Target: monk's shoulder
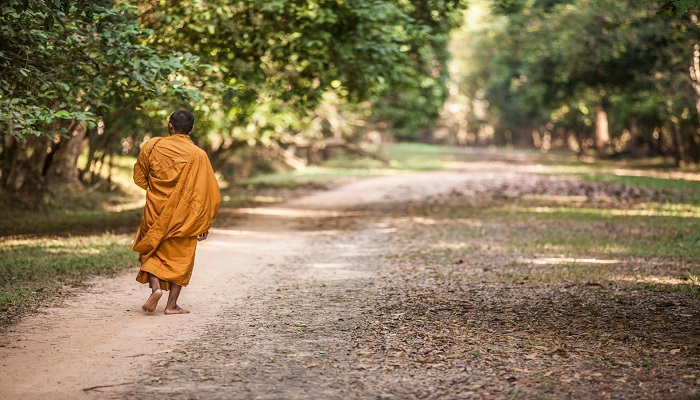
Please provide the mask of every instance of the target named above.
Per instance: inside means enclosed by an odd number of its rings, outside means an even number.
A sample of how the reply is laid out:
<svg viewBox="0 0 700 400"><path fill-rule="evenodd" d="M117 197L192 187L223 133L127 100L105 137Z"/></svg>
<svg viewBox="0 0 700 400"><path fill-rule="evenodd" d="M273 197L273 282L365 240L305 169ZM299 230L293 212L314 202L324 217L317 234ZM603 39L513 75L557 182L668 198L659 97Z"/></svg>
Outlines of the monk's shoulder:
<svg viewBox="0 0 700 400"><path fill-rule="evenodd" d="M153 137L146 141L141 147L141 151L146 151L149 153L161 139L164 139L161 137Z"/></svg>
<svg viewBox="0 0 700 400"><path fill-rule="evenodd" d="M197 158L201 160L206 159L208 160L208 156L206 152L202 149L199 147L195 145L193 149L193 151Z"/></svg>

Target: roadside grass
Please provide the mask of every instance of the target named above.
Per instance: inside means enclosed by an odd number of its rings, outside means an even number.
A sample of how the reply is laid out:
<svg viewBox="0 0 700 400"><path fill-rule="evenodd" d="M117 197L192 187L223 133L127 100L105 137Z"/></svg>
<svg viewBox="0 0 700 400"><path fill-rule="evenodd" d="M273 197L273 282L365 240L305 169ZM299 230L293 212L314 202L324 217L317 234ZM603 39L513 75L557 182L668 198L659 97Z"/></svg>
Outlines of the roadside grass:
<svg viewBox="0 0 700 400"><path fill-rule="evenodd" d="M680 179L675 179L670 177L637 176L594 173L582 175L583 178L594 182L613 183L629 186L654 189L666 192L666 196L661 199L668 204L676 204L687 203L696 205L700 205L700 181L692 181Z"/></svg>
<svg viewBox="0 0 700 400"><path fill-rule="evenodd" d="M408 172L437 170L450 168L453 162L467 162L474 159L459 148L410 143L385 144L384 155L386 162L354 155L340 155L319 165L311 165L302 170L259 175L237 182L234 186L259 189L268 188L295 188L300 187L325 188L362 177L373 176L394 175Z"/></svg>
<svg viewBox="0 0 700 400"><path fill-rule="evenodd" d="M426 265L457 265L468 262L476 254L487 255L501 265L489 267L492 279L549 283L613 283L636 289L683 291L700 296L698 281L700 266L696 262L700 256L700 215L697 204L674 202L642 202L643 207L612 202L599 203L580 201L562 202L560 198L549 199L547 195L529 196L516 198L467 201L464 197L454 196L436 204L412 210L413 218L431 220L430 224L420 226L422 233L413 250L400 257L417 260ZM663 188L667 186L654 180L655 187ZM688 191L693 196L697 195L695 187Z"/></svg>
<svg viewBox="0 0 700 400"><path fill-rule="evenodd" d="M104 210L76 210L56 209L37 211L21 210L0 210L0 231L3 236L33 236L31 237L50 235L62 236L109 232L134 232L140 221L141 208L112 212Z"/></svg>
<svg viewBox="0 0 700 400"><path fill-rule="evenodd" d="M42 238L38 239L8 239L0 241L0 312L3 316L0 320L0 327L7 326L28 310L32 306L54 298L58 295L64 294L73 287L85 285L94 276L112 276L120 271L136 266L138 260L130 248L132 234L123 234L103 233L87 236Z"/></svg>
<svg viewBox="0 0 700 400"><path fill-rule="evenodd" d="M112 167L110 184L106 179L107 170L103 167L102 179L92 186L76 191L74 187L52 187L52 195L47 203L39 210L30 210L6 202L0 209L0 328L8 326L22 316L32 312L40 305L53 302L87 283L96 276L111 276L137 265L137 255L131 251L130 245L139 223L143 201L143 192L130 181L134 161L133 157L115 157Z"/></svg>

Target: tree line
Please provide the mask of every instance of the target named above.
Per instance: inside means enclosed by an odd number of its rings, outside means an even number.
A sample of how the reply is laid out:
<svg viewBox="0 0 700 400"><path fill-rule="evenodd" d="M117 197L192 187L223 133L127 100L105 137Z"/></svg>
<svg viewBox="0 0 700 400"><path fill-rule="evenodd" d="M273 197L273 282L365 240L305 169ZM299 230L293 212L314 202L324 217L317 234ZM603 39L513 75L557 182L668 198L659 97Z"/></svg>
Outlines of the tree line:
<svg viewBox="0 0 700 400"><path fill-rule="evenodd" d="M614 156L622 154L673 156L677 164L700 162L700 30L696 10L700 3L693 0L668 1L663 3L625 0L527 0L475 1L467 12L468 20L455 36L456 59L454 100L449 101L464 106L460 123L452 131L452 136L463 142L493 142L501 144L533 144L544 150L558 146L597 156ZM465 133L457 137L460 128Z"/></svg>
<svg viewBox="0 0 700 400"><path fill-rule="evenodd" d="M460 24L465 2L458 0L400 1L368 0L343 1L245 0L120 1L110 0L10 0L0 5L0 154L2 195L34 205L55 188L94 184L114 154L137 154L140 144L149 137L163 134L168 113L178 108L192 109L198 117L193 139L209 153L216 168L225 168L232 156L244 154L249 161L266 156L301 165L314 155L337 146L356 153L369 153L367 137L381 127L394 126L400 133L433 123L447 94L447 46L451 30ZM234 173L245 174L246 163L240 163Z"/></svg>
<svg viewBox="0 0 700 400"><path fill-rule="evenodd" d="M700 161L700 43L696 0L645 1L581 0L319 0L211 0L153 0L139 3L131 0L7 0L0 9L0 197L37 206L53 190L99 184L115 155L138 153L140 144L150 137L164 134L167 115L176 108L192 109L198 117L193 139L209 153L215 167L233 177L246 177L259 161L280 162L297 167L327 156L336 148L372 156L374 147L384 133L406 140L438 140L442 137L459 144L534 145L544 150L561 145L586 155L611 156L618 154L672 155L678 164Z"/></svg>

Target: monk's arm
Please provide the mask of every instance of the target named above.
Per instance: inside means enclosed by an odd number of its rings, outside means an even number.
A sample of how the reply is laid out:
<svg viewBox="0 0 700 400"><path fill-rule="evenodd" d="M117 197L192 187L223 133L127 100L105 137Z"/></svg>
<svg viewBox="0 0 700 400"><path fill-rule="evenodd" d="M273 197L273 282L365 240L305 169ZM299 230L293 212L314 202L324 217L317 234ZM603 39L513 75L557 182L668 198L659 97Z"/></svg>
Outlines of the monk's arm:
<svg viewBox="0 0 700 400"><path fill-rule="evenodd" d="M133 180L137 185L147 191L149 185L148 183L149 165L147 152L143 149L142 149L136 162L134 166Z"/></svg>

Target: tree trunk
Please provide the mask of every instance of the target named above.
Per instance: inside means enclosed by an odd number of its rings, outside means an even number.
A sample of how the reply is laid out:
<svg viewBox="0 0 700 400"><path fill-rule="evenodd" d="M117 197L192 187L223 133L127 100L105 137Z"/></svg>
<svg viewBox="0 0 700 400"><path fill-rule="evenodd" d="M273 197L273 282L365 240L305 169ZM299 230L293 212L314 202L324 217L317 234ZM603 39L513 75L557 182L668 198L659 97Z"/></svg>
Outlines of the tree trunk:
<svg viewBox="0 0 700 400"><path fill-rule="evenodd" d="M637 118L631 118L629 131L631 136L629 141L628 148L629 152L635 155L638 153L639 139L639 127L638 123Z"/></svg>
<svg viewBox="0 0 700 400"><path fill-rule="evenodd" d="M695 43L694 47L693 56L690 69L689 68L691 83L696 95L695 103L698 117L700 120L700 45ZM693 135L693 142L695 143L699 142L698 141L697 135ZM694 156L694 160L700 158L700 156ZM696 145L697 150L697 144Z"/></svg>
<svg viewBox="0 0 700 400"><path fill-rule="evenodd" d="M52 142L50 138L43 136L39 137L28 135L25 142L19 142L11 137L5 139L6 151L11 148L11 152L6 155L7 165L3 166L3 190L13 199L27 207L34 209L40 208L43 204L46 192L42 173L47 155Z"/></svg>
<svg viewBox="0 0 700 400"><path fill-rule="evenodd" d="M700 136L696 133L695 132L692 136L692 147L693 151L691 152L691 156L693 161L696 165L700 163Z"/></svg>
<svg viewBox="0 0 700 400"><path fill-rule="evenodd" d="M693 56L690 69L689 69L691 84L694 90L696 95L696 99L695 103L698 114L698 118L700 118L700 45L695 43L694 47Z"/></svg>
<svg viewBox="0 0 700 400"><path fill-rule="evenodd" d="M681 129L680 122L677 118L673 117L672 120L672 133L674 157L675 165L680 166L683 160L684 150L684 146L681 133Z"/></svg>
<svg viewBox="0 0 700 400"><path fill-rule="evenodd" d="M246 179L251 176L256 159L256 154L253 147L247 155L246 155L239 169L235 172L234 176L234 180L237 181Z"/></svg>
<svg viewBox="0 0 700 400"><path fill-rule="evenodd" d="M86 134L84 127L79 123L74 126L69 138L61 138L60 144L57 148L46 174L47 183L51 185L76 185L80 183L79 178L79 170L77 164L78 158L82 150L84 141Z"/></svg>
<svg viewBox="0 0 700 400"><path fill-rule="evenodd" d="M610 138L607 114L605 110L602 106L598 106L596 111L595 128L595 143L596 151L599 156L607 155L610 143Z"/></svg>
<svg viewBox="0 0 700 400"><path fill-rule="evenodd" d="M17 151L17 142L13 136L8 133L5 133L2 138L3 141L2 146L2 168L0 172L0 188L5 188L11 170L11 166L14 158Z"/></svg>
<svg viewBox="0 0 700 400"><path fill-rule="evenodd" d="M580 154L583 152L583 148L579 138L577 134L573 130L569 130L565 133L566 137L566 141L568 149L577 153Z"/></svg>

